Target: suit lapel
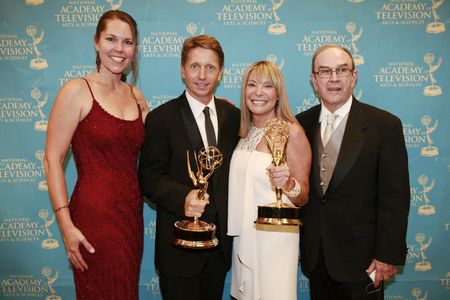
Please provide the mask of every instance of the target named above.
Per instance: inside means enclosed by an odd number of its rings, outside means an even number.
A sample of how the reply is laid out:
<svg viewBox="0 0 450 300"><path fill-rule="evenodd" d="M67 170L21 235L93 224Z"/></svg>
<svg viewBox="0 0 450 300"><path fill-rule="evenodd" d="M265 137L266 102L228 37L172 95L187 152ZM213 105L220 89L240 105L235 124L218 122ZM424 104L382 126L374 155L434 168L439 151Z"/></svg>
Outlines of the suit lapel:
<svg viewBox="0 0 450 300"><path fill-rule="evenodd" d="M338 186L347 175L349 171L354 164L360 153L365 142L366 138L364 130L367 126L364 117L364 113L360 104L354 97L352 105L348 118L339 154L337 160L333 175L329 184L328 190L331 191Z"/></svg>
<svg viewBox="0 0 450 300"><path fill-rule="evenodd" d="M184 126L186 130L190 143L191 149L192 149L198 152L200 149L204 147L200 132L197 125L196 121L191 110L185 94L180 97L180 112Z"/></svg>

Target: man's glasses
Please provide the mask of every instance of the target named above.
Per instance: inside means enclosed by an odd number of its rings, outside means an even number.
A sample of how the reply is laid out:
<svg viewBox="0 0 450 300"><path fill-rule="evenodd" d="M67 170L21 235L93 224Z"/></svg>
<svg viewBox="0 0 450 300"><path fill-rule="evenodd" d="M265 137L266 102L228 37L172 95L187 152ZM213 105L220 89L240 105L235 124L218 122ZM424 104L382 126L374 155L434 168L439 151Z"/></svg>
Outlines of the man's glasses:
<svg viewBox="0 0 450 300"><path fill-rule="evenodd" d="M346 77L353 73L353 70L348 67L341 67L334 69L328 68L324 68L320 69L316 72L313 72L320 78L329 78L332 76L333 72L336 72L336 75L340 77Z"/></svg>

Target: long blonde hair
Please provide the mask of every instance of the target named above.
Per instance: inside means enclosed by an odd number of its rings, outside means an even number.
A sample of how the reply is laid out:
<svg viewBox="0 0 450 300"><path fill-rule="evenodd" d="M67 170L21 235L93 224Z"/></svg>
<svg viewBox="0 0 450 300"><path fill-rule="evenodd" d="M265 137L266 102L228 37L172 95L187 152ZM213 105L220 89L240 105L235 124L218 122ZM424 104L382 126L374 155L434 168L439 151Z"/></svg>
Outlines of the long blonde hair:
<svg viewBox="0 0 450 300"><path fill-rule="evenodd" d="M277 91L277 103L275 109L275 116L292 123L298 123L293 114L289 105L285 81L283 75L278 67L274 63L267 61L258 61L249 66L246 70L243 76L241 88L240 106L241 112L239 136L243 138L247 136L251 122L251 113L246 104L245 92L249 76L253 71L257 78L267 80L271 82Z"/></svg>

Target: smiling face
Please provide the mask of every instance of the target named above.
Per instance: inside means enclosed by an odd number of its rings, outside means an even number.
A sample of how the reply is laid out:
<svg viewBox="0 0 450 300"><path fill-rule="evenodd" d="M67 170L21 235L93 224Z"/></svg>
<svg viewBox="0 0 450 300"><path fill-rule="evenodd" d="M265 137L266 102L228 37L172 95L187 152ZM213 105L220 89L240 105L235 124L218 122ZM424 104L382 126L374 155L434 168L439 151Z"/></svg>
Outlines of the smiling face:
<svg viewBox="0 0 450 300"><path fill-rule="evenodd" d="M339 77L334 71L329 78L321 78L316 74L311 74L310 78L315 90L319 94L323 104L326 106L329 111L333 112L346 103L352 94L355 86L358 75L357 71L353 71L349 76L343 77ZM347 67L352 69L352 58L344 51L342 49L331 47L319 53L315 59L314 64L314 73L322 69L333 69Z"/></svg>
<svg viewBox="0 0 450 300"><path fill-rule="evenodd" d="M118 19L111 19L108 20L105 28L95 42L95 47L98 52L101 64L100 68L100 72L104 71L109 72L115 75L121 75L125 69L133 60L135 56L136 44L130 26L126 23Z"/></svg>
<svg viewBox="0 0 450 300"><path fill-rule="evenodd" d="M246 83L245 90L245 99L247 108L251 112L252 116L252 120L256 127L262 127L267 121L275 117L276 113L275 109L276 107L278 95L277 90L273 83L273 82L262 76L257 76L257 71L252 71L249 75Z"/></svg>
<svg viewBox="0 0 450 300"><path fill-rule="evenodd" d="M186 85L186 89L192 96L203 104L207 105L213 97L214 91L222 75L223 69L220 65L218 55L214 50L197 47L189 51L186 62L181 67L181 73Z"/></svg>

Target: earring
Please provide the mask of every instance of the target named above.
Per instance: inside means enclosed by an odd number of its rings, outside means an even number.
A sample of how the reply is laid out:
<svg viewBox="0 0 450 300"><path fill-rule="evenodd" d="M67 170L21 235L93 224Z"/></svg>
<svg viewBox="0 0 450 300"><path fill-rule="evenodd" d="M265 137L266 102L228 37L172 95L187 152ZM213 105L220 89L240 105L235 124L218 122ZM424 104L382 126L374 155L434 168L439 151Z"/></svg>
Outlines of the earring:
<svg viewBox="0 0 450 300"><path fill-rule="evenodd" d="M100 71L100 66L101 62L100 60L98 50L96 53L96 67L98 74Z"/></svg>

